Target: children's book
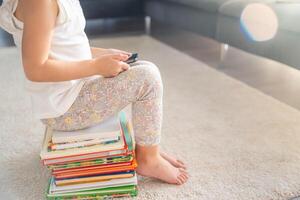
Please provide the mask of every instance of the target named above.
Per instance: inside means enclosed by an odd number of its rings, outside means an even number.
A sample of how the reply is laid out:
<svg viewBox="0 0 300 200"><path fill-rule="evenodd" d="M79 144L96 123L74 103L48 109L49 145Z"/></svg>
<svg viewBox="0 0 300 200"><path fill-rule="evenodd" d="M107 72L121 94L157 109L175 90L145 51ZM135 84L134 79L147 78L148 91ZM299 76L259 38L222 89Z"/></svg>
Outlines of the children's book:
<svg viewBox="0 0 300 200"><path fill-rule="evenodd" d="M107 188L111 187L115 187L131 185L137 185L137 178L135 174L133 177L129 178L116 179L105 181L96 182L90 183L86 183L70 185L62 186L57 186L55 183L55 182L54 178L52 178L50 183L49 194L61 194L71 192L80 192L90 190Z"/></svg>
<svg viewBox="0 0 300 200"><path fill-rule="evenodd" d="M109 139L118 137L120 134L120 126L118 114L113 116L107 119L96 125L89 128L74 131L70 132L60 131L53 131L52 138L52 143L56 144L63 143L68 143L84 141L96 139L101 140L109 140Z"/></svg>
<svg viewBox="0 0 300 200"><path fill-rule="evenodd" d="M120 165L116 164L106 168L97 167L85 169L79 169L75 171L74 170L69 172L68 171L64 171L61 173L53 173L53 176L58 179L70 178L75 177L81 177L91 175L97 175L114 173L121 172L132 171L136 169L137 165L136 161L134 160L133 162L128 165L123 165L125 164Z"/></svg>
<svg viewBox="0 0 300 200"><path fill-rule="evenodd" d="M58 186L71 185L76 184L89 183L103 181L107 181L115 179L128 178L130 178L134 176L134 172L132 171L128 172L120 173L101 175L95 176L90 176L78 178L64 179L55 179L55 184Z"/></svg>
<svg viewBox="0 0 300 200"><path fill-rule="evenodd" d="M63 173L76 172L88 170L95 169L103 169L110 168L116 166L127 166L132 165L132 160L130 161L124 162L112 163L106 164L94 165L84 166L72 168L60 169L56 169L52 170L52 174L59 174Z"/></svg>
<svg viewBox="0 0 300 200"><path fill-rule="evenodd" d="M127 121L125 112L120 112L119 117L120 119L119 123L121 128L120 137L121 137L120 141L111 144L101 145L96 145L88 147L77 148L64 150L52 151L49 148L49 143L51 143L52 133L51 129L46 128L46 130L43 147L40 155L44 164L46 165L50 165L67 163L93 159L104 157L120 155L125 155L132 154L133 148L132 132L131 124Z"/></svg>
<svg viewBox="0 0 300 200"><path fill-rule="evenodd" d="M103 145L96 145L85 147L62 150L59 150L53 151L49 149L49 145L51 142L52 133L51 129L47 128L46 132L46 136L44 142L40 155L42 159L60 158L64 157L89 154L94 153L101 152L124 149L125 145L125 143L124 139L122 139L117 142L109 144ZM122 137L121 133L119 133L120 135L118 136Z"/></svg>
<svg viewBox="0 0 300 200"><path fill-rule="evenodd" d="M51 150L61 150L74 148L78 148L90 146L103 144L104 145L109 143L113 143L119 141L120 139L119 135L115 135L117 136L109 137L111 138L94 139L82 141L76 142L66 143L54 144L54 143L50 145Z"/></svg>
<svg viewBox="0 0 300 200"><path fill-rule="evenodd" d="M75 200L73 199L80 200L95 200L95 199L99 200L110 199L120 197L133 197L137 195L137 189L135 185L127 185L129 186L111 187L101 189L97 189L84 191L75 192L71 192L63 194L47 194L47 199L50 200ZM50 188L49 186L48 190L48 192Z"/></svg>
<svg viewBox="0 0 300 200"><path fill-rule="evenodd" d="M71 156L58 158L46 159L42 160L43 164L48 166L62 164L69 164L75 162L81 162L95 159L99 159L108 157L119 156L126 156L130 154L132 154L132 152L129 152L128 149L118 149L120 150L115 150L102 152L90 153L91 154L77 155Z"/></svg>
<svg viewBox="0 0 300 200"><path fill-rule="evenodd" d="M58 164L49 166L50 169L52 169L53 173L57 172L68 171L74 169L74 170L78 169L82 169L88 167L99 166L103 166L103 167L114 164L119 163L127 163L132 161L133 160L133 156L132 155L129 155L125 156L119 156L107 157L90 160L75 162L62 164Z"/></svg>
<svg viewBox="0 0 300 200"><path fill-rule="evenodd" d="M44 164L48 166L52 171L52 176L50 180L46 196L50 200L91 200L112 199L120 197L129 197L137 195L137 177L135 172L137 165L134 153L134 142L132 138L133 131L131 123L127 121L125 111L120 113L104 121L97 125L90 128L73 132L56 132L47 128L45 134L42 151L40 155Z"/></svg>
<svg viewBox="0 0 300 200"><path fill-rule="evenodd" d="M128 119L126 117L126 113L122 111L122 112L119 113L120 123L121 129L123 134L125 138L126 143L129 151L133 151L134 149L134 145L132 137L133 137L133 130L132 125Z"/></svg>

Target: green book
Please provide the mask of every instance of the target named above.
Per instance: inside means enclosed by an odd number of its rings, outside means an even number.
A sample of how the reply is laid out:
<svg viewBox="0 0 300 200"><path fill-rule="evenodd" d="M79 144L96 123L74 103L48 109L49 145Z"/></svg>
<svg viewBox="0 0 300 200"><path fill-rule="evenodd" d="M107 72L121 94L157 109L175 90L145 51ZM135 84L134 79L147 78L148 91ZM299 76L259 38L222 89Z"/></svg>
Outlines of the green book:
<svg viewBox="0 0 300 200"><path fill-rule="evenodd" d="M73 192L61 194L47 194L47 199L50 200L71 200L75 199L80 200L96 199L99 200L110 199L114 197L132 197L137 196L137 187L134 185L130 185L128 186L112 187L108 188L98 189L80 192Z"/></svg>
<svg viewBox="0 0 300 200"><path fill-rule="evenodd" d="M131 151L133 150L133 143L132 136L129 129L129 123L126 117L126 113L123 111L122 110L119 114L120 121L122 129L124 132L125 140L128 146L128 150Z"/></svg>

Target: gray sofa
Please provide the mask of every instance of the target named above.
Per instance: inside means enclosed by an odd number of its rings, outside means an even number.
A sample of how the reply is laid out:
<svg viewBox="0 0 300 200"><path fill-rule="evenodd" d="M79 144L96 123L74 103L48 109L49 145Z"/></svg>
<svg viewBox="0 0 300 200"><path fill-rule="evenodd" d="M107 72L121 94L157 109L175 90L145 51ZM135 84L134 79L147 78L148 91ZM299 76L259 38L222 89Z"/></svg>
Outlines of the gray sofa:
<svg viewBox="0 0 300 200"><path fill-rule="evenodd" d="M300 16L300 3L280 3L275 0L146 0L145 5L145 13L155 20L168 24L189 30L214 39L223 43L233 46L251 53L272 59L300 69L300 28L299 24ZM245 7L251 3L263 3L271 7L276 14L279 22L279 28L275 37L269 41L259 42L253 41L242 31L240 23L240 17Z"/></svg>
<svg viewBox="0 0 300 200"><path fill-rule="evenodd" d="M143 7L143 1L139 0L80 0L81 5L83 9L85 16L88 19L111 18L133 17L139 17L144 16Z"/></svg>

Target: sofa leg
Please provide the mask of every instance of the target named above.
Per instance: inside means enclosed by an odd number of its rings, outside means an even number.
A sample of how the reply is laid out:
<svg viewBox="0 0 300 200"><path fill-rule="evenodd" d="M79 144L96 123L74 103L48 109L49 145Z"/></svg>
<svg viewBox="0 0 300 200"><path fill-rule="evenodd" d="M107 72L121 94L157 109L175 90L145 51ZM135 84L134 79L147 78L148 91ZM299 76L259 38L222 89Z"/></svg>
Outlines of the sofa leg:
<svg viewBox="0 0 300 200"><path fill-rule="evenodd" d="M230 46L227 44L221 43L220 48L220 60L221 62L224 61L225 58Z"/></svg>
<svg viewBox="0 0 300 200"><path fill-rule="evenodd" d="M152 34L151 33L151 17L149 16L145 16L144 20L145 18L145 33L148 35Z"/></svg>

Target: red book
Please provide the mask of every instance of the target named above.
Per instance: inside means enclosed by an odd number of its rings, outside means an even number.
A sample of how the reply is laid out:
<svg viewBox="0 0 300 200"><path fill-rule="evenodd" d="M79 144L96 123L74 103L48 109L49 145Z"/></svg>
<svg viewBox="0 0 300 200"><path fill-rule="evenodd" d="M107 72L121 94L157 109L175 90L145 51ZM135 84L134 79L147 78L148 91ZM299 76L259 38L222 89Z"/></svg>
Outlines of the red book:
<svg viewBox="0 0 300 200"><path fill-rule="evenodd" d="M82 169L78 169L74 171L59 173L53 173L53 176L57 179L61 179L78 177L89 176L95 175L108 174L120 172L132 171L136 169L137 165L136 161L134 159L133 162L127 164L130 164L128 165L117 165L109 167L104 168L98 167L94 167Z"/></svg>

